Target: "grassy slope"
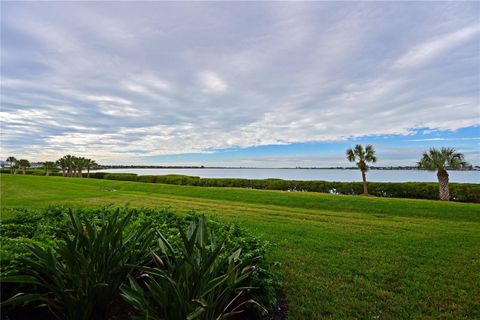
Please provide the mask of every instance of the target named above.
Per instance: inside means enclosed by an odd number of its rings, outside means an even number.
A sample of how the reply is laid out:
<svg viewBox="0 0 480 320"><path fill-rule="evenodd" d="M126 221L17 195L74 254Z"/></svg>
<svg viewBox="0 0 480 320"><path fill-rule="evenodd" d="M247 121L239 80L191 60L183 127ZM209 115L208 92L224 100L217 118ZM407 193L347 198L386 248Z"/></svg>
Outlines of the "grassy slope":
<svg viewBox="0 0 480 320"><path fill-rule="evenodd" d="M316 194L217 188L208 188L72 178L1 175L2 216L8 218L8 207L41 207L51 204L96 205L109 204L139 206L171 206L181 212L196 209L217 215L220 219L237 222L272 242L271 259L282 262L278 272L284 284L291 309L291 319L348 318L376 319L445 318L455 319L480 317L480 204L448 203L421 200L387 199Z"/></svg>

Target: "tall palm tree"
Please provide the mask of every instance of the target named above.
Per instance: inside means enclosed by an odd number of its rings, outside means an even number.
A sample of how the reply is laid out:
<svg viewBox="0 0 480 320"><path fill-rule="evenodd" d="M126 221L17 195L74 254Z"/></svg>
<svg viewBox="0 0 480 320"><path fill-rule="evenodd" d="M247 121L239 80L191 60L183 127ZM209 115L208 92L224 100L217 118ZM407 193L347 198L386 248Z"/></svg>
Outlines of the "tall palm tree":
<svg viewBox="0 0 480 320"><path fill-rule="evenodd" d="M83 157L75 157L73 158L73 162L74 172L75 170L74 176L81 177L82 177L82 172L84 168L86 168L88 160L89 159L87 159Z"/></svg>
<svg viewBox="0 0 480 320"><path fill-rule="evenodd" d="M70 155L67 155L63 157L66 164L67 174L67 176L71 177L73 174L73 165L74 157Z"/></svg>
<svg viewBox="0 0 480 320"><path fill-rule="evenodd" d="M10 172L13 173L13 168L14 164L18 161L17 160L15 157L11 156L6 159L6 160L9 164L10 168Z"/></svg>
<svg viewBox="0 0 480 320"><path fill-rule="evenodd" d="M90 175L90 170L93 168L97 167L98 165L95 161L91 159L87 159L86 166L87 172L87 176L89 179Z"/></svg>
<svg viewBox="0 0 480 320"><path fill-rule="evenodd" d="M358 144L352 149L348 149L346 152L347 159L351 162L356 162L357 167L359 168L362 174L363 184L363 194L368 196L368 189L366 177L366 172L368 171L368 167L367 162L375 163L377 161L377 157L375 155L375 151L372 145L366 145L365 150L362 145Z"/></svg>
<svg viewBox="0 0 480 320"><path fill-rule="evenodd" d="M19 168L22 169L22 172L25 176L26 172L26 168L29 168L31 165L29 161L25 159L19 159L17 163Z"/></svg>
<svg viewBox="0 0 480 320"><path fill-rule="evenodd" d="M49 161L45 161L43 167L44 167L46 176L49 176L52 172L53 169L57 168L57 164L55 162Z"/></svg>
<svg viewBox="0 0 480 320"><path fill-rule="evenodd" d="M68 165L66 160L64 156L56 161L56 165L60 168L64 177L66 176L66 172Z"/></svg>
<svg viewBox="0 0 480 320"><path fill-rule="evenodd" d="M460 169L468 166L468 163L464 159L464 155L457 152L454 148L442 147L440 150L435 148L430 148L428 152L424 152L421 159L418 163L419 168L433 171L437 171L437 176L439 183L439 194L440 200L448 201L450 200L449 189L449 175L446 169Z"/></svg>

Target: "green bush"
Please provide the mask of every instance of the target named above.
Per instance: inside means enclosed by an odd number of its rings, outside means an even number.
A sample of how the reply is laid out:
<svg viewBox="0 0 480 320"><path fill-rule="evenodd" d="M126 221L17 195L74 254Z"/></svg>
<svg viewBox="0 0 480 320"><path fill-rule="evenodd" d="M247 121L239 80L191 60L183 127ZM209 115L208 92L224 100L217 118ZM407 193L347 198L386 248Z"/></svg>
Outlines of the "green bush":
<svg viewBox="0 0 480 320"><path fill-rule="evenodd" d="M157 176L153 175L142 175L137 177L137 181L141 182L150 183L155 183L156 181Z"/></svg>
<svg viewBox="0 0 480 320"><path fill-rule="evenodd" d="M167 319L171 320L196 319L202 320L219 319L225 319L241 312L243 307L247 304L259 304L245 295L247 291L253 289L250 285L250 279L255 267L252 263L256 258L241 260L241 248L234 250L227 250L226 239L217 239L215 233L208 228L206 217L201 217L189 223L188 232L179 227L179 231L181 239L178 246L172 245L163 234L159 233L160 256L152 252L152 256L155 267L145 267L141 268L144 273L140 278L140 283L130 278L130 286L123 290L123 297L129 303L141 314L143 319Z"/></svg>
<svg viewBox="0 0 480 320"><path fill-rule="evenodd" d="M106 173L108 174L104 175L104 179L111 180L132 181L136 181L137 179L137 174L127 173Z"/></svg>
<svg viewBox="0 0 480 320"><path fill-rule="evenodd" d="M160 176L156 176L155 182L158 183L170 184L183 185L197 185L197 181L201 179L198 177L179 175L162 175Z"/></svg>
<svg viewBox="0 0 480 320"><path fill-rule="evenodd" d="M107 174L110 174L107 172L90 172L90 178L100 179L104 179ZM82 175L85 177L88 175L85 173Z"/></svg>
<svg viewBox="0 0 480 320"><path fill-rule="evenodd" d="M78 268L85 270L100 270L94 274L86 273L89 280L94 282L106 277L97 266L101 264L105 266L102 270L117 274L114 279L106 280L110 287L119 287L115 279L124 277L120 274L115 271L122 263L107 267L112 258L122 252L130 257L136 257L128 264L148 266L151 261L149 257L151 251L160 252L160 245L155 241L147 248L142 246L148 244L148 240L131 241L137 245L125 245L127 235L131 235L152 228L161 232L176 249L182 240L177 227L187 228L192 221L196 221L200 218L195 212L179 217L168 209L154 209L146 208L136 209L124 208L118 212L112 208L76 208L75 212L82 227L73 222L69 214L70 208L55 206L40 210L6 209L11 217L0 224L0 253L2 280L12 280L11 276L22 274L26 275L45 274L39 266L33 266L27 261L44 261L46 265L51 262L45 260L48 255L52 255L57 264L49 265L51 270L45 278L51 280L50 286L61 284L65 286L81 285L80 279L74 278L75 274L83 274ZM252 272L251 285L260 289L244 294L251 299L255 298L259 303L270 307L276 302L275 289L277 282L269 270L273 264L264 259L267 243L260 241L235 225L225 224L210 219L208 226L215 232L217 239L225 240L225 252L231 252L238 248L242 248L240 259L247 263L255 263L258 267ZM17 283L12 283L3 282L1 288L1 299L7 299L20 292L41 295L25 297L22 299L39 298L49 292L48 298L56 300L61 293L59 287L49 289L41 286L18 283L30 280L35 281L33 277L17 278ZM100 233L106 229L104 221L118 214L117 222L130 217L125 227L116 227L117 232L123 228L123 246L112 243L105 248L106 241L100 241ZM91 290L80 292L84 303L92 303ZM97 235L86 242L84 232L89 235L97 228ZM13 311L2 307L2 317L18 310L18 305ZM59 271L74 268L79 272L74 272L69 275L65 272L59 276ZM87 259L88 255L95 252L95 259ZM64 314L61 319L69 319ZM62 308L68 308L66 302ZM96 314L103 312L97 309ZM260 309L252 309L258 313ZM63 276L65 281L59 281ZM68 311L61 309L60 313ZM132 277L137 273L131 272ZM255 257L262 257L258 261ZM86 290L88 286L81 286ZM84 307L85 311L91 307ZM68 294L68 290L63 293Z"/></svg>
<svg viewBox="0 0 480 320"><path fill-rule="evenodd" d="M153 237L153 233L149 226L126 233L125 229L131 218L132 212L120 218L118 209L115 213L103 216L98 226L87 219L80 219L75 212L69 211L70 220L69 229L52 247L46 249L34 244L27 246L32 256L22 257L21 262L27 270L26 274L3 277L1 283L20 283L36 285L37 289L27 294L18 294L3 303L3 307L28 302L37 302L41 305L46 304L51 312L58 318L85 320L96 318L104 319L111 304L118 296L120 287L130 273L134 264L144 262L146 253Z"/></svg>

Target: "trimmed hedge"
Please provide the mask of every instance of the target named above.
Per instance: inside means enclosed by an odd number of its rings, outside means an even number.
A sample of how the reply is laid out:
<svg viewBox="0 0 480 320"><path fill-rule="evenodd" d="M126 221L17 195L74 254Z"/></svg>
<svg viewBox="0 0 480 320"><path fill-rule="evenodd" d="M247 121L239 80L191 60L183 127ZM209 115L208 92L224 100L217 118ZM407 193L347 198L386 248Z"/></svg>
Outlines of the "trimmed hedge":
<svg viewBox="0 0 480 320"><path fill-rule="evenodd" d="M256 189L271 190L276 190L304 192L314 192L349 195L359 195L363 193L363 184L359 182L304 181L300 180L264 179L213 178L201 178L196 176L174 175L153 175L137 176L136 174L122 173L115 173L100 175L102 172L96 172L96 176L91 175L91 177L115 180L135 181L151 183L158 183L178 185L185 185L209 187L232 187ZM400 183L368 182L369 194L380 197L412 198L438 200L438 184L429 182L410 182ZM480 203L480 184L466 183L449 183L451 199L455 201Z"/></svg>
<svg viewBox="0 0 480 320"><path fill-rule="evenodd" d="M112 180L131 181L137 181L137 174L125 173L109 173L105 175L104 175L103 179Z"/></svg>
<svg viewBox="0 0 480 320"><path fill-rule="evenodd" d="M46 171L43 169L26 169L25 175L31 175L44 176L46 175ZM10 174L11 173L10 169L0 169L0 173L6 173ZM60 176L62 175L61 172L56 172L54 171L49 175L54 176ZM21 169L17 169L17 173L18 175L22 175L23 173Z"/></svg>

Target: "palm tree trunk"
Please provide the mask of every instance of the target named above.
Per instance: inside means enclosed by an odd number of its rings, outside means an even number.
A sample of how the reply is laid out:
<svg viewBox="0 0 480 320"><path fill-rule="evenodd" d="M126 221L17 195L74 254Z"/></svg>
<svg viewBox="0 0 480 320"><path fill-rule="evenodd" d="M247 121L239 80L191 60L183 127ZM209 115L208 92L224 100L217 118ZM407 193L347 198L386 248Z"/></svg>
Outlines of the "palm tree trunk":
<svg viewBox="0 0 480 320"><path fill-rule="evenodd" d="M91 177L90 176L90 168L87 168L87 178Z"/></svg>
<svg viewBox="0 0 480 320"><path fill-rule="evenodd" d="M62 176L65 177L65 168L61 168L62 172Z"/></svg>
<svg viewBox="0 0 480 320"><path fill-rule="evenodd" d="M46 176L50 176L51 172L50 170L46 170Z"/></svg>
<svg viewBox="0 0 480 320"><path fill-rule="evenodd" d="M22 172L24 176L26 173L26 169L24 168L22 168Z"/></svg>
<svg viewBox="0 0 480 320"><path fill-rule="evenodd" d="M362 170L361 173L362 171L363 187L363 193L364 195L368 195L368 189L366 177L366 172Z"/></svg>
<svg viewBox="0 0 480 320"><path fill-rule="evenodd" d="M449 190L449 176L446 170L442 169L441 169L437 171L437 176L439 183L439 192L440 200L446 201L450 201Z"/></svg>

